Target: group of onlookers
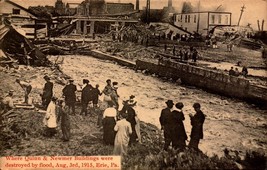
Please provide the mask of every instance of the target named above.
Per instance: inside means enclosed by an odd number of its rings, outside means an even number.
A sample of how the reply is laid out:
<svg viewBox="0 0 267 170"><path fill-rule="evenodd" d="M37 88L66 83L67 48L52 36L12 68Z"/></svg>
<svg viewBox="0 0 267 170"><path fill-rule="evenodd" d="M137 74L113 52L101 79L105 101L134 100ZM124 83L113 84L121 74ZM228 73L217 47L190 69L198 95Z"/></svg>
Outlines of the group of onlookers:
<svg viewBox="0 0 267 170"><path fill-rule="evenodd" d="M131 95L129 99L123 102L123 106L121 110L119 110L119 104L118 100L119 96L117 91L118 87L118 82L111 82L110 78L106 82L106 86L101 93L99 89L99 84L94 87L90 84L88 79L83 79L83 84L81 88L81 115L85 114L85 116L93 113L88 113L88 108L89 102L93 102L93 108L98 115L98 127L103 126L103 140L104 144L110 145L114 145L114 155L125 155L127 151L128 144L133 144L138 142L138 137L137 133L139 128L138 125L138 120L134 107L138 103L134 100L135 96ZM70 121L69 114L75 115L76 97L77 86L74 84L74 80L70 79L68 84L64 87L62 91L64 99L58 99L49 94L52 93L51 89L53 86L50 81L49 77L44 77L47 81L44 87L44 91L42 97L44 102L42 103L46 104L45 100L46 101L51 100L47 106L46 115L44 119L44 123L46 127L45 136L51 137L55 135L57 125L60 121L63 137L63 141L68 141L70 138ZM103 94L104 98L102 102L98 104L99 97ZM139 140L140 138L140 131L139 134Z"/></svg>
<svg viewBox="0 0 267 170"><path fill-rule="evenodd" d="M161 128L164 132L164 140L165 138L164 150L168 150L168 149L171 143L172 144L172 148L182 151L186 148L186 140L188 139L183 122L185 119L184 115L183 110L182 110L184 106L182 102L179 102L175 104L175 108L173 108L174 104L172 100L168 100L166 103L167 107L161 111L161 114L159 119L161 126ZM192 128L190 136L190 141L188 145L189 148L192 148L196 150L199 150L198 146L199 144L200 139L203 139L203 125L205 120L205 116L201 110L201 107L199 103L195 103L194 102L193 107L196 113L194 115L190 114L189 114L191 122Z"/></svg>
<svg viewBox="0 0 267 170"><path fill-rule="evenodd" d="M237 76L244 75L242 76L247 77L248 73L248 71L247 67L243 66L245 67L243 67L241 72L239 72L238 68L235 68L235 71L233 67L231 67L231 69L229 71L229 75L232 76L239 77Z"/></svg>

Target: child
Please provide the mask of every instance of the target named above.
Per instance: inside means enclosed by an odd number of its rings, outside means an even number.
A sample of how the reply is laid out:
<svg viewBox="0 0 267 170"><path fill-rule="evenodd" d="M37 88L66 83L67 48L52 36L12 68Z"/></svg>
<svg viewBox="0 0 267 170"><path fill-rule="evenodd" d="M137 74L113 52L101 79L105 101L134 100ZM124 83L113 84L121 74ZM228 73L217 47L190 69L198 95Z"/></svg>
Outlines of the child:
<svg viewBox="0 0 267 170"><path fill-rule="evenodd" d="M52 97L50 102L47 108L46 114L44 118L43 122L46 127L46 134L44 134L48 137L53 137L56 133L57 122L56 121L56 103L57 99L56 97Z"/></svg>

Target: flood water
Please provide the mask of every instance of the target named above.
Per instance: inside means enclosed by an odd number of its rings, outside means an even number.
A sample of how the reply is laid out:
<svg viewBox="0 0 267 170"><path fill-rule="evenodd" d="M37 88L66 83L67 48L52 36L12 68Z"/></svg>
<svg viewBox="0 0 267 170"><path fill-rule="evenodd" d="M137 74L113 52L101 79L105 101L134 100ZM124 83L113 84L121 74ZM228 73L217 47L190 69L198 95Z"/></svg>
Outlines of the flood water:
<svg viewBox="0 0 267 170"><path fill-rule="evenodd" d="M223 97L219 95L208 93L202 90L191 87L187 87L167 81L162 80L154 76L144 74L113 63L109 61L99 60L89 56L82 56L75 55L71 56L64 56L64 63L61 65L63 72L70 76L74 79L76 84L82 84L82 79L85 78L89 79L92 85L99 84L101 90L104 88L106 79L119 82L119 87L118 92L120 96L120 101L127 99L131 94L135 95L138 103L136 109L138 113L138 117L143 121L153 124L160 128L159 120L160 112L165 106L165 101L171 99L175 102L183 102L185 106L183 110L185 115L185 120L184 122L187 134L189 137L191 129L189 113L194 113L192 106L194 102L198 102L202 105L202 110L206 116L206 120L204 124L204 138L200 144L200 149L209 155L215 154L222 155L222 150L225 148L239 150L261 150L267 153L267 117L266 110L261 110L256 106L234 99Z"/></svg>

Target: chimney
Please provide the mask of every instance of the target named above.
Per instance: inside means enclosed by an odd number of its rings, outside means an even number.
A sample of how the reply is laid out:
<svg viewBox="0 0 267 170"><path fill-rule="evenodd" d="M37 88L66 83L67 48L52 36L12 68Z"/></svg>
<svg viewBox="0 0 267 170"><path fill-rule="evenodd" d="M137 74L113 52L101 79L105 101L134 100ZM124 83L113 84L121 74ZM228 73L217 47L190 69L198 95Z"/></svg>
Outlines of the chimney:
<svg viewBox="0 0 267 170"><path fill-rule="evenodd" d="M168 0L168 7L172 7L172 0Z"/></svg>
<svg viewBox="0 0 267 170"><path fill-rule="evenodd" d="M138 12L139 8L139 0L136 0L136 9Z"/></svg>

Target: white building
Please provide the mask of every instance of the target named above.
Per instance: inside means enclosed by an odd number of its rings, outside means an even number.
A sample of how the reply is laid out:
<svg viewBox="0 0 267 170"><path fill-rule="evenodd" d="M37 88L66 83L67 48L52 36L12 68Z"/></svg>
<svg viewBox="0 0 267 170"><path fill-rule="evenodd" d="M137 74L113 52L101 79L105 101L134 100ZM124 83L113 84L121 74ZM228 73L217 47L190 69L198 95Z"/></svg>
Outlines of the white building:
<svg viewBox="0 0 267 170"><path fill-rule="evenodd" d="M184 13L174 14L174 25L181 27L181 28L190 32L193 33L195 32L203 35L207 35L210 30L216 26L230 26L231 24L231 13L229 12L213 12L207 11L209 12L200 12Z"/></svg>

